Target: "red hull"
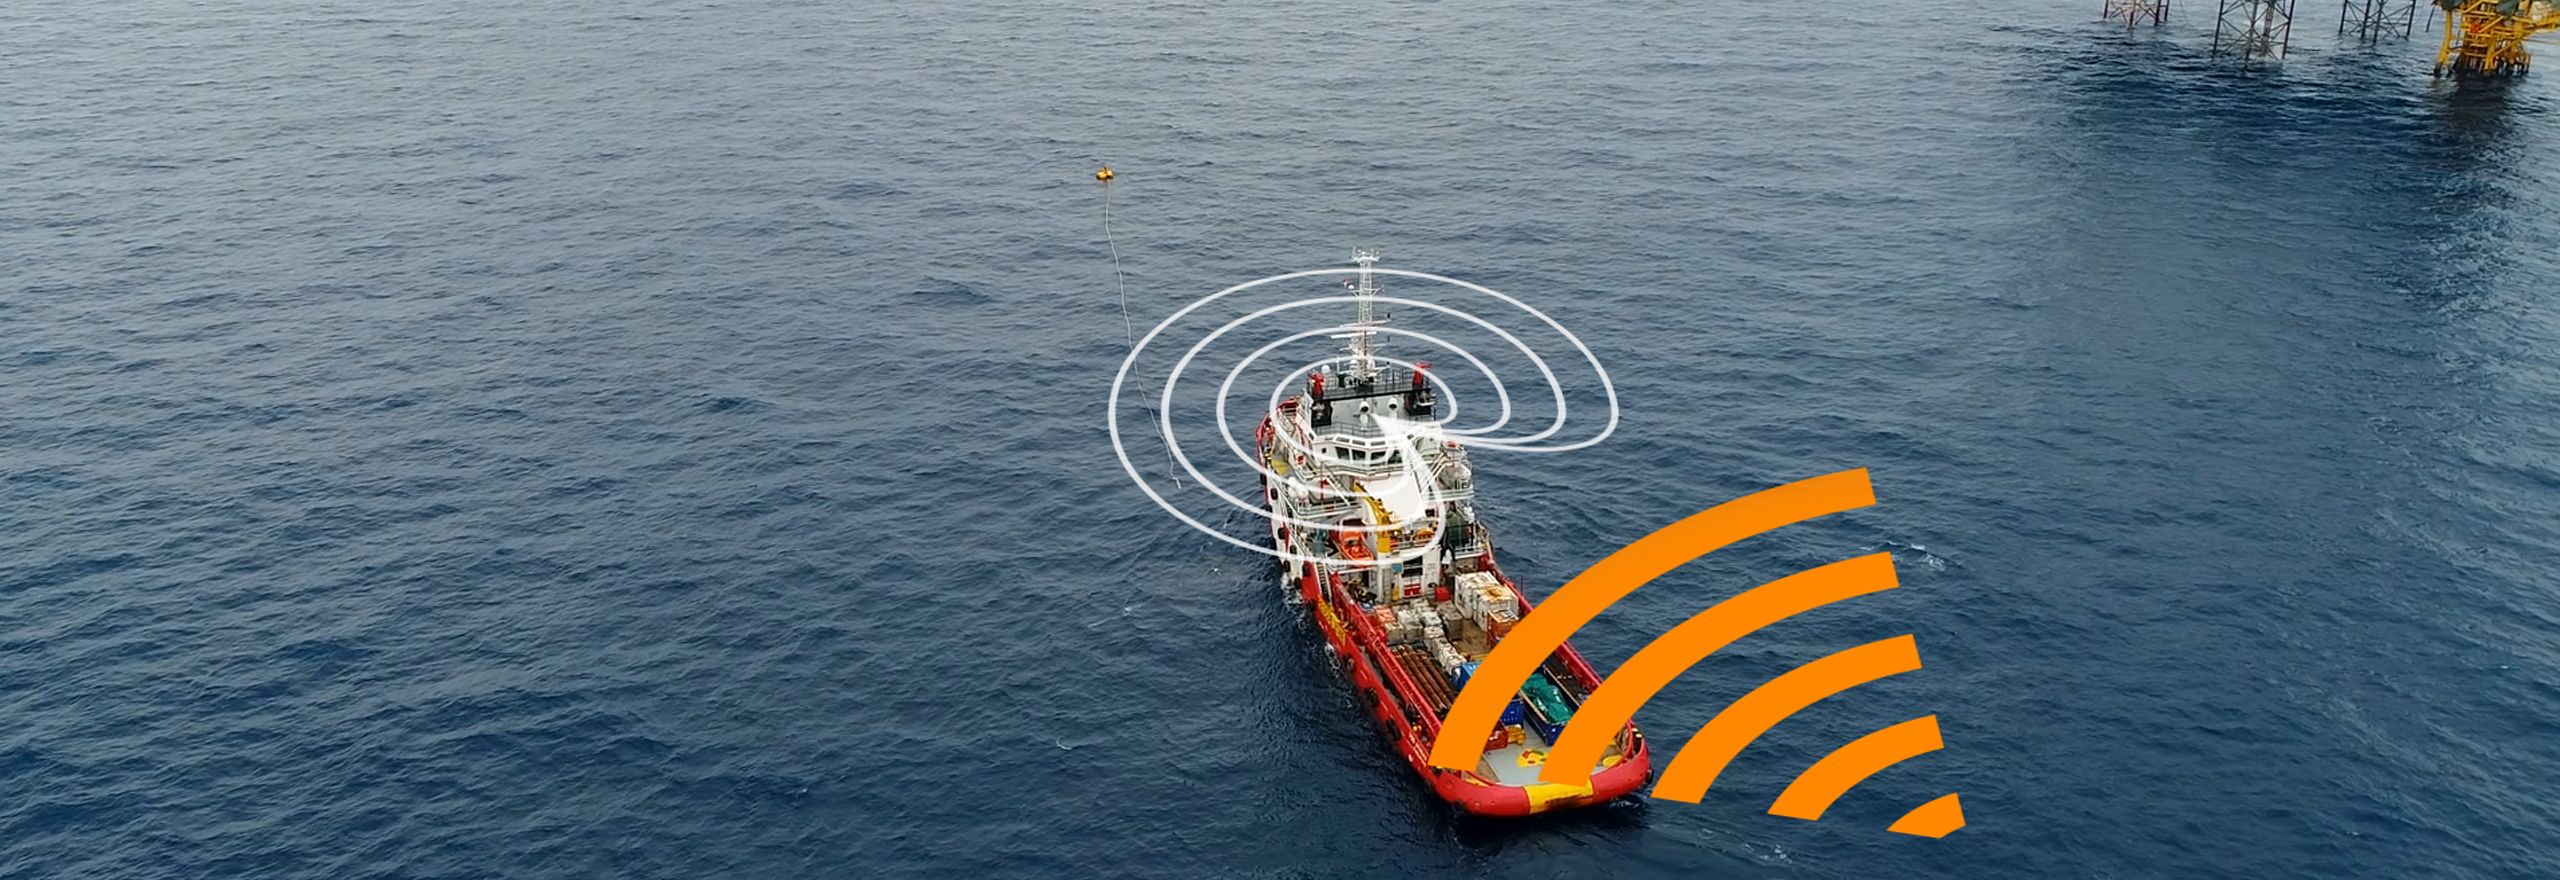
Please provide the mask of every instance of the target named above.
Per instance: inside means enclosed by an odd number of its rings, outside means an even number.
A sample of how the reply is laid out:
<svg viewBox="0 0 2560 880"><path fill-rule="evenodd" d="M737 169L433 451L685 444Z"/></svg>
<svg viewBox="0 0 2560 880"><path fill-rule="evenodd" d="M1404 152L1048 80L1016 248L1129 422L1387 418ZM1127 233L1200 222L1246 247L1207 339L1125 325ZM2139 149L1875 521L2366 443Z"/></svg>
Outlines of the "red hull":
<svg viewBox="0 0 2560 880"><path fill-rule="evenodd" d="M1355 688L1362 693L1373 717L1383 728L1417 774L1442 798L1467 813L1491 816L1522 816L1600 803L1635 792L1651 779L1649 748L1631 723L1621 733L1624 757L1619 763L1596 772L1588 789L1542 783L1523 786L1500 784L1472 772L1449 771L1431 766L1427 759L1441 723L1401 666L1378 659L1389 656L1386 636L1367 615L1347 610L1359 607L1336 585L1320 584L1315 574L1300 573L1296 578L1302 596ZM1601 679L1569 644L1558 649L1564 666L1586 693L1598 686ZM1518 586L1497 570L1492 573L1519 599L1524 615L1531 606Z"/></svg>

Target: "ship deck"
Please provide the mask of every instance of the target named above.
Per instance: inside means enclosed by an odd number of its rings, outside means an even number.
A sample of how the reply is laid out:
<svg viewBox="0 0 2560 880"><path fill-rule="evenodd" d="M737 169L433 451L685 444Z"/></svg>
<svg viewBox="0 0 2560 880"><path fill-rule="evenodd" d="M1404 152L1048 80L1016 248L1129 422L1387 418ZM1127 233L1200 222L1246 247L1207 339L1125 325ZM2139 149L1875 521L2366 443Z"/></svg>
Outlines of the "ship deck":
<svg viewBox="0 0 2560 880"><path fill-rule="evenodd" d="M1550 751L1552 744L1547 742L1532 729L1523 732L1525 742L1487 751L1479 764L1477 772L1499 784L1513 786L1525 786L1538 782L1538 774L1543 768L1543 762L1525 764L1520 760L1524 752L1533 750L1543 754Z"/></svg>
<svg viewBox="0 0 2560 880"><path fill-rule="evenodd" d="M1553 744L1541 736L1533 725L1523 725L1524 742L1486 751L1477 768L1478 773L1499 784L1514 786L1526 786L1537 782L1543 763L1524 764L1519 760L1525 752L1536 751L1542 755L1551 752ZM1490 635L1471 621L1461 618L1449 626L1450 640L1461 652L1474 656L1480 656L1491 649L1492 641ZM1604 753L1603 759L1621 754L1614 743ZM1595 766L1595 772L1603 767Z"/></svg>

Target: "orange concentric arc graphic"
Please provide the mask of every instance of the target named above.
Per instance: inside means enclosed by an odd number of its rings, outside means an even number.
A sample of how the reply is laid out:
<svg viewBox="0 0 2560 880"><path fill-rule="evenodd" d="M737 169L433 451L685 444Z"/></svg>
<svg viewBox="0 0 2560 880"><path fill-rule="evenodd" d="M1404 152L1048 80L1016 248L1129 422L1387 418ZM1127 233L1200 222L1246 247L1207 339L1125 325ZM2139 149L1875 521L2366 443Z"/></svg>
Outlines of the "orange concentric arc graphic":
<svg viewBox="0 0 2560 880"><path fill-rule="evenodd" d="M1515 693L1545 659L1574 632L1620 598L1678 566L1738 540L1807 519L1874 504L1875 500L1866 469L1860 468L1794 482L1730 501L1662 528L1601 560L1562 587L1524 619L1486 656L1450 710L1431 750L1430 765L1460 771L1475 766L1510 694ZM1566 764L1561 756L1548 761L1550 768Z"/></svg>
<svg viewBox="0 0 2560 880"><path fill-rule="evenodd" d="M1542 782L1587 785L1591 767L1609 747L1613 733L1623 727L1646 701L1691 667L1742 636L1803 611L1897 586L1889 555L1880 553L1819 567L1768 583L1706 609L1658 638L1609 675L1576 712L1576 720L1589 722L1568 725L1540 776Z"/></svg>

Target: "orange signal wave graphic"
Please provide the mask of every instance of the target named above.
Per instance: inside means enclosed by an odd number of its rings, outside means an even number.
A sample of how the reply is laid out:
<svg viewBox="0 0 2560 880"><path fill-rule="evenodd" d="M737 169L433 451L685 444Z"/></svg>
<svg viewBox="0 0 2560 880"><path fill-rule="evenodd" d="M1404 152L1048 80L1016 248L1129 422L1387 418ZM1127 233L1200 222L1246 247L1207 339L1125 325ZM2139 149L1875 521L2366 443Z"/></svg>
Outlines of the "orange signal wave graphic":
<svg viewBox="0 0 2560 880"><path fill-rule="evenodd" d="M1951 793L1914 809L1888 828L1889 831L1938 838L1964 826L1964 822L1958 795Z"/></svg>
<svg viewBox="0 0 2560 880"><path fill-rule="evenodd" d="M1654 797L1697 803L1723 769L1744 747L1788 716L1827 697L1875 679L1921 668L1913 637L1906 635L1842 651L1795 669L1750 692L1717 715L1676 754L1652 793Z"/></svg>
<svg viewBox="0 0 2560 880"><path fill-rule="evenodd" d="M1792 483L1719 505L1657 531L1593 565L1525 618L1486 657L1450 709L1429 760L1436 768L1465 769L1475 765L1507 699L1574 632L1615 601L1678 566L1739 539L1808 519L1875 503L1865 469L1856 469ZM1896 587L1889 554L1876 554L1797 573L1719 603L1667 632L1610 675L1577 710L1540 770L1541 782L1588 788L1593 767L1640 706L1677 676L1731 642L1774 622L1836 601ZM1779 676L1726 707L1673 757L1652 796L1696 803L1735 756L1766 731L1804 707L1863 683L1921 667L1913 637L1906 635L1839 652ZM1815 820L1849 789L1895 763L1943 747L1934 715L1882 729L1834 751L1799 776L1770 808L1771 814ZM1952 793L1912 809L1887 830L1939 838L1965 825L1958 796Z"/></svg>
<svg viewBox="0 0 2560 880"><path fill-rule="evenodd" d="M1505 705L1549 655L1562 645L1572 633L1622 597L1672 569L1732 542L1806 519L1873 504L1875 500L1865 469L1856 469L1795 482L1730 501L1660 529L1606 557L1563 586L1516 625L1481 662L1450 709L1432 748L1429 764L1443 769L1466 770L1475 767Z"/></svg>
<svg viewBox="0 0 2560 880"><path fill-rule="evenodd" d="M1575 713L1576 724L1569 724L1540 773L1541 782L1587 786L1592 768L1642 704L1695 664L1740 637L1795 614L1852 597L1896 587L1889 554L1874 554L1816 568L1777 580L1717 604L1673 628L1611 673ZM1542 605L1530 617L1546 612Z"/></svg>
<svg viewBox="0 0 2560 880"><path fill-rule="evenodd" d="M1799 776L1780 796L1769 812L1773 815L1816 821L1844 793L1877 772L1912 757L1943 747L1935 716L1926 716L1879 730L1832 752Z"/></svg>

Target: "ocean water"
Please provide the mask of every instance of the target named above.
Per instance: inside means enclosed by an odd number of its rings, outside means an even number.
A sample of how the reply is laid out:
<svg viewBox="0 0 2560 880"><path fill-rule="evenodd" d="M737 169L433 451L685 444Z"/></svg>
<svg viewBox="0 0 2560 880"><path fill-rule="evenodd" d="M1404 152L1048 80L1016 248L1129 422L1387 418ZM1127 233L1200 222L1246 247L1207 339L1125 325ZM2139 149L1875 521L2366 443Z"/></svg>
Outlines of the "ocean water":
<svg viewBox="0 0 2560 880"><path fill-rule="evenodd" d="M111 6L35 0L0 7L0 867L6 878L707 877L2537 878L2560 868L2560 170L2560 75L2459 90L2427 78L2432 34L2366 49L2331 39L2326 8L2306 8L2287 64L2245 74L2208 58L2205 10L2131 32L2078 3L1791 5L1428 3L224 2ZM1113 454L1103 411L1130 337L1231 283L1343 262L1352 246L1519 296L1572 331L1607 369L1622 415L1605 441L1565 453L1478 452L1482 506L1513 573L1540 596L1619 545L1724 499L1843 468L1870 468L1880 503L1737 543L1634 593L1575 637L1603 670L1718 598L1814 564L1889 551L1903 587L1785 621L1703 662L1636 716L1667 747L1760 681L1837 649L1912 633L1927 666L1807 708L1745 751L1700 804L1632 803L1527 823L1462 822L1432 800L1365 721L1260 557L1187 527L1149 500ZM1947 745L1871 778L1814 823L1764 813L1812 760L1867 731L1932 713ZM1228 535L1260 533L1170 466L1133 395L1131 462L1172 501ZM1885 832L1904 810L1953 790L1971 824L1940 841ZM1193 384L1172 411L1186 455L1217 458L1208 396ZM1573 437L1606 427L1597 378L1563 369ZM1140 383L1240 309L1171 326ZM1269 336L1213 344L1185 381L1214 380ZM1243 379L1229 419L1242 424L1293 361ZM1515 359L1497 368L1535 425L1538 377ZM1490 412L1489 382L1455 379L1464 413ZM1294 333L1344 316L1289 312L1267 323Z"/></svg>

